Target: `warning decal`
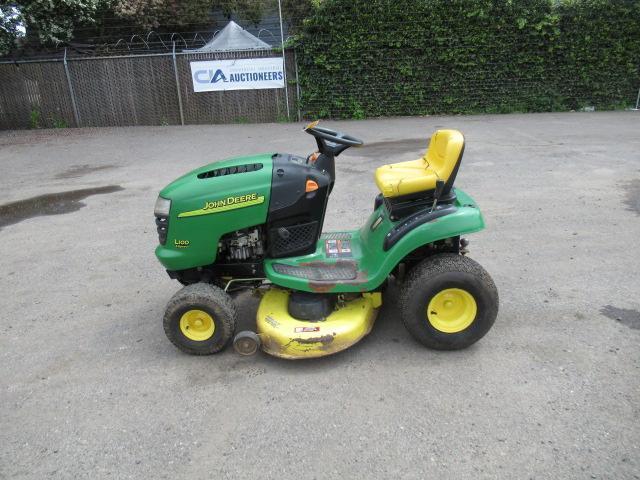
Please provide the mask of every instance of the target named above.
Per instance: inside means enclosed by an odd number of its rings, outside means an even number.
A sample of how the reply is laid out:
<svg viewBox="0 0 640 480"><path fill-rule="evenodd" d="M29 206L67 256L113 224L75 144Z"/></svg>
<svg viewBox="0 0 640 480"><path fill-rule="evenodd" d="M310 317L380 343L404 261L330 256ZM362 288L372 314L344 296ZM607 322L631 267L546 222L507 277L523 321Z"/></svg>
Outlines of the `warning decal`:
<svg viewBox="0 0 640 480"><path fill-rule="evenodd" d="M349 239L329 239L325 241L326 258L339 258L352 257L351 242Z"/></svg>
<svg viewBox="0 0 640 480"><path fill-rule="evenodd" d="M299 333L316 332L320 331L320 327L296 327L294 330L295 333Z"/></svg>

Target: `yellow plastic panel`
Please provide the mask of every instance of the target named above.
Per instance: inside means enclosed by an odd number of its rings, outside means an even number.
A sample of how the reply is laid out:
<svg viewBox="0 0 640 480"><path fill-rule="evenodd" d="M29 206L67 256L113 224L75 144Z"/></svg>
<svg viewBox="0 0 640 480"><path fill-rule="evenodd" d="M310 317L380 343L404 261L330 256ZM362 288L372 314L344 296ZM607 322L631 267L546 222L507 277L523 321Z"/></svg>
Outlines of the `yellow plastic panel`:
<svg viewBox="0 0 640 480"><path fill-rule="evenodd" d="M290 359L313 358L332 354L345 349L356 343L370 332L381 304L381 293L367 294L345 303L324 320L314 322L297 320L289 315L288 308L289 291L272 288L262 298L257 314L257 329L265 352L278 357Z"/></svg>
<svg viewBox="0 0 640 480"><path fill-rule="evenodd" d="M448 180L457 163L464 145L464 137L458 130L438 130L432 135L428 150L422 158L415 160L386 165L378 168L375 173L376 184L383 195L389 198L435 189L436 179Z"/></svg>

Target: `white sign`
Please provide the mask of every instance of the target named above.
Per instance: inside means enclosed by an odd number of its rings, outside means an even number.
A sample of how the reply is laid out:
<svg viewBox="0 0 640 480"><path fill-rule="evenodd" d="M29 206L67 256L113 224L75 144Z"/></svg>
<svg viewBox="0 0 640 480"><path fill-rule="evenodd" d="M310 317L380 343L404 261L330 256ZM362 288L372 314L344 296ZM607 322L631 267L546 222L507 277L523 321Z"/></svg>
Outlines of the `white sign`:
<svg viewBox="0 0 640 480"><path fill-rule="evenodd" d="M196 61L190 62L194 92L222 91L229 90L262 89L284 88L283 58L278 57L263 58L203 61Z"/></svg>

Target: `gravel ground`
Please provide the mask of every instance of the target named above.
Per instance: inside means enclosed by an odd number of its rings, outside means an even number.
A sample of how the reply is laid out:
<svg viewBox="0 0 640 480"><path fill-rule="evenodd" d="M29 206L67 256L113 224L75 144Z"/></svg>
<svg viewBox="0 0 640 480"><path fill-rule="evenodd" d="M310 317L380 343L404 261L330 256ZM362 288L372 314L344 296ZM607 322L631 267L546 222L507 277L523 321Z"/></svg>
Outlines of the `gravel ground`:
<svg viewBox="0 0 640 480"><path fill-rule="evenodd" d="M372 177L375 166L417 157L434 128L451 127L462 130L468 142L457 184L473 196L484 211L488 229L471 237L470 254L492 274L501 294L501 309L493 330L479 343L462 352L433 352L415 343L403 327L397 313L398 285L390 288L373 332L357 346L329 358L291 363L260 354L246 359L229 350L209 358L182 355L165 338L161 324L164 305L179 286L167 276L152 254L157 241L152 211L157 192L172 179L197 166L226 157L263 151L311 152L315 144L296 124L124 128L0 133L0 291L0 478L194 478L355 478L581 478L640 479L640 256L636 251L640 227L640 112L407 118L324 123L365 139L369 146L346 153L337 160L337 182L330 201L325 230L357 227L370 211L376 190ZM251 324L257 300L248 294L238 299L242 323Z"/></svg>

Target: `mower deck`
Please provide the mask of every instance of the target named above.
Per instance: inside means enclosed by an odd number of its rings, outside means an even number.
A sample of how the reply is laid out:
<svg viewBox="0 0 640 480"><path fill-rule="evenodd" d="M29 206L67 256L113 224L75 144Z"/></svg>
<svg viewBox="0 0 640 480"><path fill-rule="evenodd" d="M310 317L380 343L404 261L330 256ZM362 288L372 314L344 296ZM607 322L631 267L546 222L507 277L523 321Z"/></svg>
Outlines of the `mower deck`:
<svg viewBox="0 0 640 480"><path fill-rule="evenodd" d="M272 288L263 295L256 317L257 330L263 350L272 355L283 358L294 359L319 357L332 354L345 349L356 343L370 332L382 302L381 293L365 293L354 299L346 300L333 311L329 316L318 321L305 321L296 319L289 314L288 307L290 291Z"/></svg>

